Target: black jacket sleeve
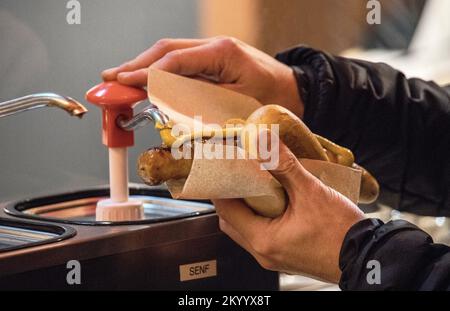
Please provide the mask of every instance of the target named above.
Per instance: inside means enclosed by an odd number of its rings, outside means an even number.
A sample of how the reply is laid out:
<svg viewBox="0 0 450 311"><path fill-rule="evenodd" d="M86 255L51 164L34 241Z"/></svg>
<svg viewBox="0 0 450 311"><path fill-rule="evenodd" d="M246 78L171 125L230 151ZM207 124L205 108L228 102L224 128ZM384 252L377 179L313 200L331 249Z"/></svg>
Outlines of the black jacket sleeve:
<svg viewBox="0 0 450 311"><path fill-rule="evenodd" d="M450 248L442 244L435 244L430 236L412 224L401 220L391 221L385 224L381 221L376 219L366 219L354 225L348 232L344 240L340 255L340 267L342 274L339 286L344 290L450 290ZM379 279L373 273L379 273Z"/></svg>
<svg viewBox="0 0 450 311"><path fill-rule="evenodd" d="M293 68L296 76L305 108L304 121L312 131L351 149L354 153L356 160L373 174L381 185L380 201L396 209L424 215L450 216L450 89L440 87L434 83L416 79L406 79L402 73L385 64L362 61L333 56L307 47L297 47L277 55L277 59Z"/></svg>
<svg viewBox="0 0 450 311"><path fill-rule="evenodd" d="M374 174L381 186L380 201L394 208L425 215L450 216L450 87L440 87L432 82L426 82L419 79L406 79L403 74L387 65L337 57L306 47L298 47L277 55L277 59L293 67L305 108L304 120L311 130L349 148L354 152L356 160ZM415 226L405 221L392 221L386 224L377 219L366 219L354 225L345 236L340 255L340 267L342 271L340 287L347 290L389 289L394 290L450 290L450 247L434 243L429 235ZM379 281L373 276L374 262L378 264L380 276Z"/></svg>

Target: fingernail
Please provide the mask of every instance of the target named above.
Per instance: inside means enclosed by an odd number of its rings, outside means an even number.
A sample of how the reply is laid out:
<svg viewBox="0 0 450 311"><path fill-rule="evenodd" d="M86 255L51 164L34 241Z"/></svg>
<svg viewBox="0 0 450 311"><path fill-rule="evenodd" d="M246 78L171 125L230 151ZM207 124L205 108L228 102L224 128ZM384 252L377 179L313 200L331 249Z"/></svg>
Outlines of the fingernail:
<svg viewBox="0 0 450 311"><path fill-rule="evenodd" d="M123 73L119 73L117 77L119 78L117 79L126 79L130 77L131 75L131 73L125 72L121 72Z"/></svg>
<svg viewBox="0 0 450 311"><path fill-rule="evenodd" d="M113 68L109 68L102 71L103 76L104 75L108 75L112 73L118 69L118 67L111 67Z"/></svg>
<svg viewBox="0 0 450 311"><path fill-rule="evenodd" d="M116 78L117 70L117 68L111 68L104 70L101 74L101 75L104 80L111 80Z"/></svg>

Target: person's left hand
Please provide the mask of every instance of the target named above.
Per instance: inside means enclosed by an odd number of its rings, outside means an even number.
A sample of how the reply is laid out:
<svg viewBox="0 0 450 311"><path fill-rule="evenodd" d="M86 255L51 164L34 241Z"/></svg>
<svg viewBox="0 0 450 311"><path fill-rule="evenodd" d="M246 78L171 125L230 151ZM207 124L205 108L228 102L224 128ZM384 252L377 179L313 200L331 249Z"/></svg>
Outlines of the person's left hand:
<svg viewBox="0 0 450 311"><path fill-rule="evenodd" d="M275 219L271 219L256 215L241 199L219 199L213 200L219 219L220 228L236 242L253 255L263 268L294 274L306 274L321 279L338 283L341 272L338 265L340 249L346 234L352 225L363 219L364 215L355 204L341 194L327 186L307 171L284 144L280 142L279 166L270 172L280 182L287 192L290 201L286 211L283 215Z"/></svg>
<svg viewBox="0 0 450 311"><path fill-rule="evenodd" d="M117 67L108 69L102 72L102 76L105 81L116 80L122 84L142 87L147 85L148 67L165 71L216 84L221 87L253 97L263 104L277 104L283 106L302 118L304 111L304 105L299 93L295 76L291 68L263 52L239 40L229 37L215 37L204 39L164 39L160 40L147 50L131 60Z"/></svg>

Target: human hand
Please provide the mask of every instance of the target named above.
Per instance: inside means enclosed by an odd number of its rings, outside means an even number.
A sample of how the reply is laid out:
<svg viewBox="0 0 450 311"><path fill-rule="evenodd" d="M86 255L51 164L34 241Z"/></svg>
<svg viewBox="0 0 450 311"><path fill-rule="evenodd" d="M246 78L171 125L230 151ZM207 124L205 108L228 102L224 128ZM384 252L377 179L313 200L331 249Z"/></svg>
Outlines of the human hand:
<svg viewBox="0 0 450 311"><path fill-rule="evenodd" d="M345 235L351 226L364 218L363 213L347 198L324 184L305 169L291 152L283 143L279 142L279 166L270 172L281 184L285 189L289 198L289 204L284 214L278 218L270 219L255 214L241 199L227 199L213 200L219 219L220 228L236 242L252 254L259 263L266 269L284 272L292 274L304 274L328 281L338 282L341 274L339 267L339 254Z"/></svg>
<svg viewBox="0 0 450 311"><path fill-rule="evenodd" d="M291 68L279 62L270 56L236 39L227 37L217 37L205 39L162 39L134 59L114 68L108 69L102 72L102 76L105 81L116 80L123 84L138 86L146 86L148 66L154 68L215 83L223 87L255 98L263 104L277 104L283 106L299 116L303 117L304 106L299 95L295 78Z"/></svg>

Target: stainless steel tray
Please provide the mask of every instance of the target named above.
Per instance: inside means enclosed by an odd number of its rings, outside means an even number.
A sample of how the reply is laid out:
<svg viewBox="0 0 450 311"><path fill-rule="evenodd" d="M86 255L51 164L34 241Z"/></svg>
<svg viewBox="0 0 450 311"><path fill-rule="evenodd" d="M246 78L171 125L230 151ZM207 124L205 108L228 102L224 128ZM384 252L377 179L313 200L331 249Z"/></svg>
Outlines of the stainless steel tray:
<svg viewBox="0 0 450 311"><path fill-rule="evenodd" d="M0 252L4 252L50 243L57 242L66 239L75 235L76 231L70 227L51 224L46 224L12 219L0 218Z"/></svg>
<svg viewBox="0 0 450 311"><path fill-rule="evenodd" d="M109 188L97 188L25 200L12 202L8 203L4 209L7 214L19 217L66 223L86 225L122 225L154 223L195 216L214 212L214 206L206 201L195 201L177 200L171 199L167 190L159 188L143 187L132 187L130 190L131 197L138 199L144 202L144 218L139 220L130 221L104 222L95 221L95 210L97 202L109 196Z"/></svg>

